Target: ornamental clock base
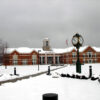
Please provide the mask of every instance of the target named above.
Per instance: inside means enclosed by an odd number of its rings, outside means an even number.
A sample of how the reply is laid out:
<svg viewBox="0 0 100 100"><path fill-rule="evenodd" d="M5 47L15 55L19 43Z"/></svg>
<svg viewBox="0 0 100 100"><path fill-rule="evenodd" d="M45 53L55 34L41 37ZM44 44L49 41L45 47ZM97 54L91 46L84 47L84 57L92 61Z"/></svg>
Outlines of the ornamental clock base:
<svg viewBox="0 0 100 100"><path fill-rule="evenodd" d="M76 71L77 73L81 73L81 65L80 61L77 61L76 64Z"/></svg>

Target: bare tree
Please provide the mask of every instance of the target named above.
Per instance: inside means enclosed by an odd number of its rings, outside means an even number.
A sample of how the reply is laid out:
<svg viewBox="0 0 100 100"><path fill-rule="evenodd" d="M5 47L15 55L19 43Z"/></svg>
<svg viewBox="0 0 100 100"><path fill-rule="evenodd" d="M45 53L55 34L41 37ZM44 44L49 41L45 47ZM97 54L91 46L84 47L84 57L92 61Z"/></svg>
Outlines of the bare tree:
<svg viewBox="0 0 100 100"><path fill-rule="evenodd" d="M1 38L0 41L0 65L5 65L5 67L6 69L8 64L9 66L9 54L7 52L8 45L6 41L5 43Z"/></svg>
<svg viewBox="0 0 100 100"><path fill-rule="evenodd" d="M4 44L2 40L0 38L0 65L4 64L3 63L4 50Z"/></svg>
<svg viewBox="0 0 100 100"><path fill-rule="evenodd" d="M4 51L3 56L3 60L5 67L6 70L7 66L8 64L9 66L9 60L10 62L8 51L7 53L8 46L7 41L4 45Z"/></svg>

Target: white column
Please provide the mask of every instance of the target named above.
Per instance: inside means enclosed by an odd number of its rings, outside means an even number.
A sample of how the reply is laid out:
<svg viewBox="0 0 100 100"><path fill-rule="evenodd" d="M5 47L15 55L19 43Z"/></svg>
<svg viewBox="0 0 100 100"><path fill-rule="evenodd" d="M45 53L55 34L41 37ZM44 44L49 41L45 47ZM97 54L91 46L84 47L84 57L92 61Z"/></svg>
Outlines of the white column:
<svg viewBox="0 0 100 100"><path fill-rule="evenodd" d="M47 64L47 54L45 54L45 64Z"/></svg>
<svg viewBox="0 0 100 100"><path fill-rule="evenodd" d="M57 56L57 62L59 65L59 56Z"/></svg>
<svg viewBox="0 0 100 100"><path fill-rule="evenodd" d="M55 54L53 54L53 64L55 64Z"/></svg>
<svg viewBox="0 0 100 100"><path fill-rule="evenodd" d="M41 65L43 62L43 57L41 55Z"/></svg>

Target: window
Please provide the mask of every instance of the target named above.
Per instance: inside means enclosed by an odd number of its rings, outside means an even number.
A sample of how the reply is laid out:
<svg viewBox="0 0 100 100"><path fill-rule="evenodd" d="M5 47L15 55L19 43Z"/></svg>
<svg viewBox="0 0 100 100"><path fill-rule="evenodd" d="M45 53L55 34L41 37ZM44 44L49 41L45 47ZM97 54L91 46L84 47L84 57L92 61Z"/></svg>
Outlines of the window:
<svg viewBox="0 0 100 100"><path fill-rule="evenodd" d="M47 62L48 64L52 64L53 62L53 57L47 57Z"/></svg>
<svg viewBox="0 0 100 100"><path fill-rule="evenodd" d="M87 51L87 55L90 59L92 56L92 52L90 50L88 53Z"/></svg>
<svg viewBox="0 0 100 100"><path fill-rule="evenodd" d="M90 58L89 63L92 63L92 60Z"/></svg>
<svg viewBox="0 0 100 100"><path fill-rule="evenodd" d="M97 63L97 59L94 59L94 63Z"/></svg>
<svg viewBox="0 0 100 100"><path fill-rule="evenodd" d="M83 59L83 65L85 63L85 59Z"/></svg>
<svg viewBox="0 0 100 100"><path fill-rule="evenodd" d="M59 64L59 56L56 56L55 59L55 63L58 64Z"/></svg>
<svg viewBox="0 0 100 100"><path fill-rule="evenodd" d="M41 63L45 64L45 57L42 57L42 61L44 62Z"/></svg>
<svg viewBox="0 0 100 100"><path fill-rule="evenodd" d="M13 65L17 65L18 63L18 55L14 54L13 57Z"/></svg>
<svg viewBox="0 0 100 100"><path fill-rule="evenodd" d="M16 55L13 55L13 60L17 60L18 59L18 55L14 54Z"/></svg>
<svg viewBox="0 0 100 100"><path fill-rule="evenodd" d="M76 52L72 52L72 57L75 58L76 56Z"/></svg>
<svg viewBox="0 0 100 100"><path fill-rule="evenodd" d="M37 63L37 56L36 55L32 55L32 63L35 64Z"/></svg>
<svg viewBox="0 0 100 100"><path fill-rule="evenodd" d="M28 62L27 59L23 59L22 62L23 65L27 65Z"/></svg>
<svg viewBox="0 0 100 100"><path fill-rule="evenodd" d="M76 60L72 60L72 63L75 64L76 64Z"/></svg>
<svg viewBox="0 0 100 100"><path fill-rule="evenodd" d="M96 53L94 55L96 58Z"/></svg>
<svg viewBox="0 0 100 100"><path fill-rule="evenodd" d="M93 62L92 59L88 59L88 63L92 63Z"/></svg>
<svg viewBox="0 0 100 100"><path fill-rule="evenodd" d="M39 61L40 63L41 64L45 64L45 57L43 56L41 56Z"/></svg>
<svg viewBox="0 0 100 100"><path fill-rule="evenodd" d="M46 46L48 46L48 41L46 41Z"/></svg>
<svg viewBox="0 0 100 100"><path fill-rule="evenodd" d="M83 58L85 58L85 54L83 54Z"/></svg>
<svg viewBox="0 0 100 100"><path fill-rule="evenodd" d="M18 65L18 61L17 60L13 60L13 65Z"/></svg>

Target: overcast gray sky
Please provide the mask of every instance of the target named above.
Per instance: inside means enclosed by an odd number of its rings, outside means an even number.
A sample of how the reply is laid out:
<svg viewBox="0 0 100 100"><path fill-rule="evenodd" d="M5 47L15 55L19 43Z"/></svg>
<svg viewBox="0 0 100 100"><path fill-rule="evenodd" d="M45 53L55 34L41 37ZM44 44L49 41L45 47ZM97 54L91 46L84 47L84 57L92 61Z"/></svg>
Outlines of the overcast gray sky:
<svg viewBox="0 0 100 100"><path fill-rule="evenodd" d="M23 46L28 47L42 47L42 39L48 37L50 40L51 47L63 48L67 47L65 41L68 40L69 46L73 45L71 43L72 36L77 32L81 34L84 38L85 43L83 44L86 45L100 46L100 0L0 0L0 38L5 41L7 41L10 47L19 47Z"/></svg>

